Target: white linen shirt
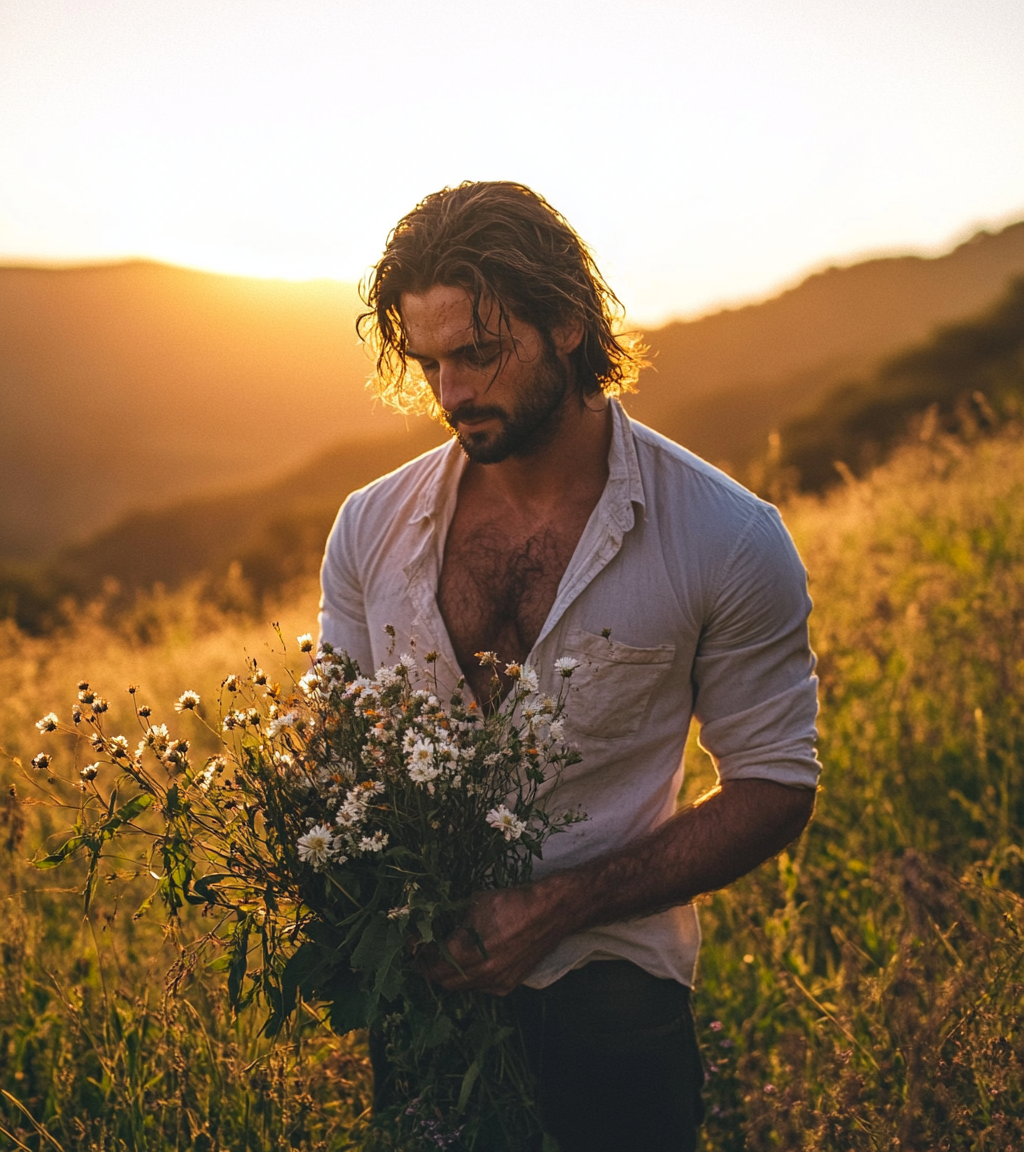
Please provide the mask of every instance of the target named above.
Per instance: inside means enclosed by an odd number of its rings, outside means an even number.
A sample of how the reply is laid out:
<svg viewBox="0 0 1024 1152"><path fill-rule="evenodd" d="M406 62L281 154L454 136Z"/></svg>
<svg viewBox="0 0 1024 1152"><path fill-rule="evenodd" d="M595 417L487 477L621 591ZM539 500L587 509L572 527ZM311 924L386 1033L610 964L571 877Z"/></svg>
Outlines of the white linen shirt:
<svg viewBox="0 0 1024 1152"><path fill-rule="evenodd" d="M562 682L553 662L566 654L581 661L571 680L565 730L582 754L581 762L567 769L549 801L552 810L583 809L588 819L549 839L533 876L581 864L646 834L673 815L683 776L682 756L692 715L701 722L701 743L715 759L720 779L763 778L798 787L815 788L820 768L814 752L817 685L806 623L811 606L803 566L776 509L688 451L630 419L614 400L608 481L573 554L528 661L538 673L541 690L555 695ZM466 458L454 440L347 497L329 537L322 569L320 639L346 651L367 671L389 661L387 625L394 627L400 652L414 639L418 653L436 651L439 682L452 687L462 674L435 599L443 555ZM700 938L696 910L687 905L567 936L524 982L539 989L592 959L629 959L656 976L692 985Z"/></svg>

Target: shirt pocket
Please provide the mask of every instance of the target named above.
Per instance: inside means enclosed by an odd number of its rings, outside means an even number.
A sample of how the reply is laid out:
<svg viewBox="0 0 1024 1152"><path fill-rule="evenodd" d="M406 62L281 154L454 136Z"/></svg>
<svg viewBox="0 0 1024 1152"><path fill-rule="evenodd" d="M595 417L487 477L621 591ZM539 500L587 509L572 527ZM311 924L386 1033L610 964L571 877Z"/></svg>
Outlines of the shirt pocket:
<svg viewBox="0 0 1024 1152"><path fill-rule="evenodd" d="M635 735L656 687L668 673L675 655L675 646L671 644L648 648L639 648L577 629L570 629L563 646L566 654L576 657L580 662L571 679L572 688L567 702L566 721L568 726L583 735L601 739L617 739Z"/></svg>

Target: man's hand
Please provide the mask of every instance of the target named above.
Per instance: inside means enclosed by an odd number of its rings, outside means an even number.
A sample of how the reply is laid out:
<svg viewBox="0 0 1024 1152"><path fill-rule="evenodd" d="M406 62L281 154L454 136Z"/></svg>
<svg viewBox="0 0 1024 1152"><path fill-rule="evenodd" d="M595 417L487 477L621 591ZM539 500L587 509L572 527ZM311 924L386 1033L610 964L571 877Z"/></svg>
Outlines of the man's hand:
<svg viewBox="0 0 1024 1152"><path fill-rule="evenodd" d="M686 809L646 836L615 852L528 885L477 894L465 923L445 943L460 970L434 952L423 964L424 975L450 990L476 989L506 996L567 934L657 912L726 886L777 853L798 836L813 813L814 792L759 779L730 781L693 807ZM480 937L487 955L483 955L474 932Z"/></svg>
<svg viewBox="0 0 1024 1152"><path fill-rule="evenodd" d="M478 893L463 925L448 938L446 945L458 968L432 949L423 965L424 976L450 990L475 989L502 996L509 994L539 962L554 949L562 938L577 928L565 915L559 890L565 884L549 882L574 875L568 872L551 877L547 882ZM486 957L481 950L480 942L486 951Z"/></svg>

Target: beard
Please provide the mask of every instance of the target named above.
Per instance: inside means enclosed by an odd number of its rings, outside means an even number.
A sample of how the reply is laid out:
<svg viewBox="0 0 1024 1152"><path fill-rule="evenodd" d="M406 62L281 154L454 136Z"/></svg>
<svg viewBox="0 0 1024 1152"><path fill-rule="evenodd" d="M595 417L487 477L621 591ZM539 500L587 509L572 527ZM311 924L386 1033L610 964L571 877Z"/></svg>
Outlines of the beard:
<svg viewBox="0 0 1024 1152"><path fill-rule="evenodd" d="M498 463L512 456L529 456L551 440L560 424L560 411L569 389L569 371L555 355L549 352L539 365L510 412L496 405L463 405L452 411L442 413L442 422L455 437L470 461L480 464ZM457 425L462 421L473 421L486 418L497 420L501 424L497 432L468 430L460 431Z"/></svg>

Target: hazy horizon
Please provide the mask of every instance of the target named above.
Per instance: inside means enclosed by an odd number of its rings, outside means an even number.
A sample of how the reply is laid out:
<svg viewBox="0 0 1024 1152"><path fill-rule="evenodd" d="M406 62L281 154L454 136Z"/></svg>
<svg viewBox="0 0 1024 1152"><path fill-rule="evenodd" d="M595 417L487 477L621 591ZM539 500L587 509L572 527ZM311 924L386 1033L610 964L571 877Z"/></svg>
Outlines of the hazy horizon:
<svg viewBox="0 0 1024 1152"><path fill-rule="evenodd" d="M8 263L144 258L224 274L355 283L379 254L388 230L424 193L466 179L520 179L547 197L586 238L635 323L651 326L765 298L823 266L900 252L935 253L980 227L996 228L1024 214L1024 92L1019 65L1024 46L1024 6L1009 0L979 0L970 7L945 0L774 0L596 1L584 9L569 0L527 0L515 7L483 0L396 1L388 6L305 0L284 6L269 0L158 0L84 5L68 0L0 0L0 259Z"/></svg>
<svg viewBox="0 0 1024 1152"><path fill-rule="evenodd" d="M687 323L723 312L759 305L784 294L813 276L832 268L843 269L871 261L903 258L937 259L981 233L996 234L1015 223L1024 222L1024 208L997 222L979 222L961 229L947 240L930 246L907 246L838 255L824 255L814 263L758 293L715 300L694 311L666 313L650 317L627 315L627 322L643 328L656 329L678 322ZM323 283L358 290L358 282L327 275L311 276L262 275L221 268L184 264L144 254L127 254L63 259L58 257L13 259L0 256L0 269L67 270L113 267L136 263L151 264L226 277L297 285Z"/></svg>

